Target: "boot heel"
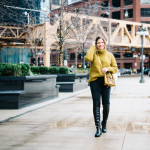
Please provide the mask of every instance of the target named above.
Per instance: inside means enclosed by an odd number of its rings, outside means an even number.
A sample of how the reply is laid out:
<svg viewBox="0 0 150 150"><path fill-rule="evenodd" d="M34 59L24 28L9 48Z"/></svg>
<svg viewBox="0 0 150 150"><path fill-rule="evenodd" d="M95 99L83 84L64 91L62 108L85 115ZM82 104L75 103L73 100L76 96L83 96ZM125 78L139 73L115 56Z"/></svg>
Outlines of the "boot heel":
<svg viewBox="0 0 150 150"><path fill-rule="evenodd" d="M97 129L96 134L95 132L95 137L100 137L102 133L101 128L100 127L96 127Z"/></svg>
<svg viewBox="0 0 150 150"><path fill-rule="evenodd" d="M104 133L108 132L107 131L106 125L102 125L102 132Z"/></svg>

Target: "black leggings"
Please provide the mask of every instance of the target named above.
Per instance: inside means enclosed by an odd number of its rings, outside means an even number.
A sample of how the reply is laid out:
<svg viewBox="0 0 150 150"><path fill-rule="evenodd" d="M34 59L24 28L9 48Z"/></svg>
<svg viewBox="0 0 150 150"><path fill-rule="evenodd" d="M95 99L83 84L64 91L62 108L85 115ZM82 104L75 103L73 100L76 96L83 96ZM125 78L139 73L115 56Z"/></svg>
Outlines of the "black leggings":
<svg viewBox="0 0 150 150"><path fill-rule="evenodd" d="M104 86L104 79L103 77L99 77L97 80L90 82L90 87L92 95L93 103L94 104L100 104L101 102L101 96L102 98L102 105L105 106L109 106L110 104L110 94L111 88L106 86Z"/></svg>

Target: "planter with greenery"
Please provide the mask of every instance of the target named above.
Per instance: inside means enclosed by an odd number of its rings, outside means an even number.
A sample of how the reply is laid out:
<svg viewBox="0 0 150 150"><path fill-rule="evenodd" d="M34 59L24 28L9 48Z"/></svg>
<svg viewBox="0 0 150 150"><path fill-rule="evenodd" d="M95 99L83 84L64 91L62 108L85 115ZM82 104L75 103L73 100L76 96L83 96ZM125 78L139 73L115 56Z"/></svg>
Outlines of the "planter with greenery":
<svg viewBox="0 0 150 150"><path fill-rule="evenodd" d="M43 75L29 76L30 72L30 66L26 64L0 64L0 109L16 109L39 102L52 99L53 98L58 96L59 89L57 85L56 84L56 79L57 75ZM37 75L40 72L46 72L47 68L42 69L38 67L33 71L35 71Z"/></svg>

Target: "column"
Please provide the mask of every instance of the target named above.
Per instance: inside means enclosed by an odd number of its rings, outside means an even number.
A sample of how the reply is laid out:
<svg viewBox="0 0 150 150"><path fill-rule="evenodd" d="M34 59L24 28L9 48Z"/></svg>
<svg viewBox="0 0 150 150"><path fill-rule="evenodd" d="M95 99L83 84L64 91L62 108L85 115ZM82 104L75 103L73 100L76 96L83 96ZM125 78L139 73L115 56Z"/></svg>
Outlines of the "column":
<svg viewBox="0 0 150 150"><path fill-rule="evenodd" d="M133 0L133 21L138 22L142 21L141 20L141 16L140 11L141 13L140 9L142 9L140 7L141 3L140 5L140 0Z"/></svg>

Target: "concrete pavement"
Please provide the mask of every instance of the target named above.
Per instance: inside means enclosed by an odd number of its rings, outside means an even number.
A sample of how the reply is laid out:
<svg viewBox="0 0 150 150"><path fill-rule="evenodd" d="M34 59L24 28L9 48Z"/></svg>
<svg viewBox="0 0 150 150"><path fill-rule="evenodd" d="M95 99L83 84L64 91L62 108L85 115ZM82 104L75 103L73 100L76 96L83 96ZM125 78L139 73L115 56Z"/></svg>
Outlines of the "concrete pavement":
<svg viewBox="0 0 150 150"><path fill-rule="evenodd" d="M111 101L111 107L110 114L108 122L108 132L100 137L96 138L94 137L95 129L92 111L92 103L90 90L89 88L83 91L75 93L60 93L59 98L32 106L18 110L0 110L0 150L61 150L132 150L150 150L150 143L149 145L150 137L150 78L145 77L146 83L140 84L139 81L140 77L122 77L118 79L117 86L114 88L112 88Z"/></svg>

